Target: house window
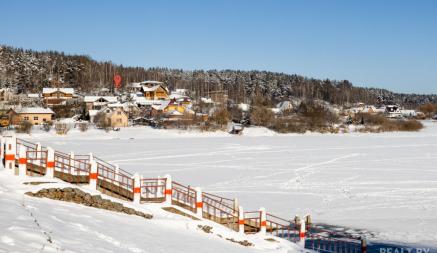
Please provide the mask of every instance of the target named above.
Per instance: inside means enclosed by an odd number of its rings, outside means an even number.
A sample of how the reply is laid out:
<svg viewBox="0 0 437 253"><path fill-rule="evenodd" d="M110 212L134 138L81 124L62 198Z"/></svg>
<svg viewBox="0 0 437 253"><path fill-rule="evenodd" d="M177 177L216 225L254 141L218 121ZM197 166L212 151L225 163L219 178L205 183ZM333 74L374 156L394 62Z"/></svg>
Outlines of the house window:
<svg viewBox="0 0 437 253"><path fill-rule="evenodd" d="M36 116L32 119L37 120L38 120L38 117Z"/></svg>
<svg viewBox="0 0 437 253"><path fill-rule="evenodd" d="M46 122L48 120L45 118L43 118L43 122Z"/></svg>
<svg viewBox="0 0 437 253"><path fill-rule="evenodd" d="M121 115L121 111L118 111L117 114L120 115Z"/></svg>
<svg viewBox="0 0 437 253"><path fill-rule="evenodd" d="M118 118L117 121L117 123L122 123L122 119L120 118Z"/></svg>
<svg viewBox="0 0 437 253"><path fill-rule="evenodd" d="M30 119L28 118L30 117L26 116L25 115L24 120L28 121Z"/></svg>

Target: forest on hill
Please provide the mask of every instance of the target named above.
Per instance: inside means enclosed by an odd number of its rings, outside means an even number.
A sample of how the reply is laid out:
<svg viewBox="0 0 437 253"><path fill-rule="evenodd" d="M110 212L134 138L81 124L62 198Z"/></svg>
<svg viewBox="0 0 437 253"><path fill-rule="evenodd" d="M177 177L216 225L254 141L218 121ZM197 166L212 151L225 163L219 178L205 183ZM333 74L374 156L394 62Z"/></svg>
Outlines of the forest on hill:
<svg viewBox="0 0 437 253"><path fill-rule="evenodd" d="M61 87L73 87L83 92L101 87L112 88L112 79L115 74L119 74L123 77L122 85L145 80L156 80L165 82L170 89L181 88L189 89L194 98L205 96L217 91L225 92L231 100L237 103L245 102L249 104L256 95L261 95L273 102L296 98L312 100L317 99L323 100L333 104L348 105L358 102L362 102L370 104L381 104L396 103L409 108L416 108L419 104L430 103L437 103L437 95L427 95L395 93L384 89L356 87L350 82L346 80L323 80L306 77L295 74L278 73L266 71L215 70L196 70L190 71L177 69L159 68L128 67L107 61L97 61L86 55L69 55L62 52L50 51L41 52L0 45L0 87L15 87L20 92L38 92L44 87L56 86Z"/></svg>

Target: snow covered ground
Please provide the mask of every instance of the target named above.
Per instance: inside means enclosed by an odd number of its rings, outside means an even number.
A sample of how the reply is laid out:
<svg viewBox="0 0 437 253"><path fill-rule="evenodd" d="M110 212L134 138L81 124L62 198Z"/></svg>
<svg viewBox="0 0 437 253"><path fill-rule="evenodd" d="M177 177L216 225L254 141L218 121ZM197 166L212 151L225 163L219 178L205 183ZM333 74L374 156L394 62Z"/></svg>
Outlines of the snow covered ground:
<svg viewBox="0 0 437 253"><path fill-rule="evenodd" d="M72 187L56 179L34 178L25 177L21 178L13 176L11 172L1 168L0 173L0 252L67 252L118 252L136 253L149 252L153 253L162 252L200 252L221 253L235 252L239 253L266 252L276 252L280 253L299 252L300 248L290 242L279 239L273 242L265 241L271 236L264 237L257 235L241 235L217 224L207 221L195 221L188 218L163 211L159 205L155 204L139 205L114 199L103 195L104 198L121 202L125 205L154 215L153 219L149 220L139 217L93 208L71 203L41 198L35 198L22 194L27 191L35 191L45 187ZM232 238L238 241L245 240L252 242L255 246L247 247L228 241L224 238ZM51 181L56 183L44 184L36 186L22 184L30 181ZM198 224L213 226L212 233L207 234L198 228ZM100 193L85 186L82 190L95 194Z"/></svg>
<svg viewBox="0 0 437 253"><path fill-rule="evenodd" d="M437 246L437 122L424 122L426 128L419 132L370 134L331 134L279 135L262 128L245 129L245 136L234 136L219 132L215 133L184 132L143 128L130 128L108 133L92 129L85 133L73 130L65 137L39 132L23 137L65 151L73 150L77 153L94 152L96 156L120 165L123 169L140 172L145 176L171 175L175 181L201 187L206 191L230 197L237 197L246 211L255 210L262 206L269 212L285 218L310 213L315 221L372 231L378 240L416 243Z"/></svg>

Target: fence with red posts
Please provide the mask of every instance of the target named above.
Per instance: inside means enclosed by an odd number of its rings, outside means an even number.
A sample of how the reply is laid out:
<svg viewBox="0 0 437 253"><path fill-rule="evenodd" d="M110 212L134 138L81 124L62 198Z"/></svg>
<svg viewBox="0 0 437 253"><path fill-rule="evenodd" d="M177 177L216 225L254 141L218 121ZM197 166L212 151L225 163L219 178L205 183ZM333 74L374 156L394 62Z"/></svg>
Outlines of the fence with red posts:
<svg viewBox="0 0 437 253"><path fill-rule="evenodd" d="M337 235L329 231L314 227L311 227L309 217L305 220L300 219L290 220L284 219L267 212L262 208L258 211L243 212L236 199L232 199L201 191L200 188L195 188L172 181L170 175L163 178L146 178L130 173L91 154L86 155L70 153L65 153L44 147L39 144L9 136L1 136L1 156L3 164L7 168L11 169L17 165L23 166L23 161L25 161L26 174L32 176L44 176L55 177L67 182L75 184L88 184L95 185L96 189L106 194L125 200L135 200L140 203L154 202L175 205L194 213L198 217L210 220L234 230L244 233L256 233L267 234L291 240L296 242L300 241L307 248L322 252L358 253L366 251L365 242L355 239ZM20 157L20 150L23 146L25 150L25 157Z"/></svg>

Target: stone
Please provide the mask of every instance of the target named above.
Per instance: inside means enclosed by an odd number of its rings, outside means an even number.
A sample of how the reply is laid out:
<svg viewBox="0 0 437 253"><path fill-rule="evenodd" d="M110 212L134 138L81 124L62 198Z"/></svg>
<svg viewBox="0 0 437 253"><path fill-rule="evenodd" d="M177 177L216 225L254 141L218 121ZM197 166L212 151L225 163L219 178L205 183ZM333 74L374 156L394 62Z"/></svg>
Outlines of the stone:
<svg viewBox="0 0 437 253"><path fill-rule="evenodd" d="M56 188L42 189L36 193L28 192L25 193L26 195L36 197L43 197L57 200L66 201L102 209L134 215L142 217L147 219L151 219L154 217L150 214L144 213L128 207L123 206L123 204L106 199L104 199L99 195L91 195L79 189L70 187L67 187L62 189Z"/></svg>

